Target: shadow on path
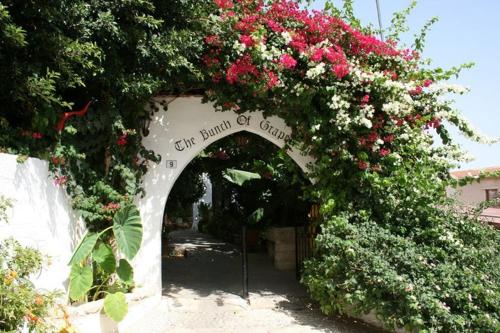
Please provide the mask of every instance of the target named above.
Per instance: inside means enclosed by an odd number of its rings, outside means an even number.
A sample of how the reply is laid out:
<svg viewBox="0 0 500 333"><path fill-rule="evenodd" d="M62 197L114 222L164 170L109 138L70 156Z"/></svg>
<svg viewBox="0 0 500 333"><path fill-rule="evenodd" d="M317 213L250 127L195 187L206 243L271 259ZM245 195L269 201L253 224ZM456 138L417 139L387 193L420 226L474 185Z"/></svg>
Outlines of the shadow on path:
<svg viewBox="0 0 500 333"><path fill-rule="evenodd" d="M240 297L242 289L241 272L241 258L239 249L232 245L214 239L207 235L185 230L170 233L169 245L186 249L186 256L182 258L172 257L163 259L163 293L169 301L170 332L322 332L357 333L378 332L382 331L355 321L349 318L324 316L310 300L304 287L296 280L294 271L280 271L274 268L271 259L264 254L249 253L249 290L250 294L248 302Z"/></svg>

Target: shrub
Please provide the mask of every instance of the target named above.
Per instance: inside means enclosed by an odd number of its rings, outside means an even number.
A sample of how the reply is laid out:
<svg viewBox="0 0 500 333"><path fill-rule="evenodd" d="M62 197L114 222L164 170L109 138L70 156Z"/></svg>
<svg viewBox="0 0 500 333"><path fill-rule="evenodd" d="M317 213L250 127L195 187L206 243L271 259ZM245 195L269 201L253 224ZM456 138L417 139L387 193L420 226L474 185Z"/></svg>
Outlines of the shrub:
<svg viewBox="0 0 500 333"><path fill-rule="evenodd" d="M411 331L426 332L498 332L500 323L500 288L498 284L500 273L500 234L464 216L449 212L436 212L436 217L432 222L432 228L421 228L419 221L412 220L415 226L409 236L375 222L367 212L332 217L323 226L322 233L316 238L317 257L307 262L303 279L313 298L319 302L323 311L327 313L337 312L354 314L367 313L373 310L390 327L404 327Z"/></svg>
<svg viewBox="0 0 500 333"><path fill-rule="evenodd" d="M27 327L30 332L48 332L51 328L49 323L44 319L53 305L57 293L37 290L28 278L42 269L43 262L43 258L40 252L35 249L21 246L18 242L12 239L6 239L0 243L0 332L19 332L23 327Z"/></svg>

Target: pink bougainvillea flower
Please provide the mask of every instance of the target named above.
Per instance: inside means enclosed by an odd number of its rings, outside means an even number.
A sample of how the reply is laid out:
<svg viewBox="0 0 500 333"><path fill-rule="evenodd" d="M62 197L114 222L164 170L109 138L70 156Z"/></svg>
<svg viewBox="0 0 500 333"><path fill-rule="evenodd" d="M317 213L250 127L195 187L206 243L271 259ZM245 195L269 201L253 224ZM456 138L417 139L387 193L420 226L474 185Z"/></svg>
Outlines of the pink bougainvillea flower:
<svg viewBox="0 0 500 333"><path fill-rule="evenodd" d="M287 54L283 54L280 58L281 65L282 63L286 69L293 69L297 64L297 62L291 55Z"/></svg>
<svg viewBox="0 0 500 333"><path fill-rule="evenodd" d="M56 176L54 182L55 185L58 186L62 186L62 185L66 184L67 180L68 180L67 176Z"/></svg>
<svg viewBox="0 0 500 333"><path fill-rule="evenodd" d="M362 160L359 160L357 164L359 169L362 170L366 170L368 167L368 163Z"/></svg>
<svg viewBox="0 0 500 333"><path fill-rule="evenodd" d="M35 139L41 139L43 136L43 134L39 132L33 132L32 134L32 138Z"/></svg>
<svg viewBox="0 0 500 333"><path fill-rule="evenodd" d="M368 137L368 141L373 142L377 141L379 137L377 133L377 132L372 131L372 133L371 131Z"/></svg>
<svg viewBox="0 0 500 333"><path fill-rule="evenodd" d="M367 105L365 104L369 103L370 99L370 95L366 94L366 96L365 94L361 100L361 105Z"/></svg>
<svg viewBox="0 0 500 333"><path fill-rule="evenodd" d="M214 157L221 160L228 160L230 158L228 154L224 151L222 150L215 153Z"/></svg>
<svg viewBox="0 0 500 333"><path fill-rule="evenodd" d="M116 210L120 208L120 204L119 203L111 202L109 203L108 204L104 206L104 209L108 210L112 210L112 211Z"/></svg>
<svg viewBox="0 0 500 333"><path fill-rule="evenodd" d="M385 148L381 148L380 151L380 156L384 157L391 153L390 149Z"/></svg>
<svg viewBox="0 0 500 333"><path fill-rule="evenodd" d="M229 66L226 73L226 79L230 84L234 84L238 82L242 83L246 83L245 77L252 76L255 78L259 76L259 73L256 67L252 62L252 59L247 55L245 55Z"/></svg>
<svg viewBox="0 0 500 333"><path fill-rule="evenodd" d="M119 146L123 146L127 144L127 141L128 137L127 133L125 133L121 135L117 141L117 143Z"/></svg>
<svg viewBox="0 0 500 333"><path fill-rule="evenodd" d="M51 156L50 158L52 163L53 164L57 166L58 165L63 165L65 164L65 160L64 157Z"/></svg>
<svg viewBox="0 0 500 333"><path fill-rule="evenodd" d="M423 90L421 86L417 86L416 88L415 86L415 89L409 91L410 95L414 96L419 95L423 92Z"/></svg>
<svg viewBox="0 0 500 333"><path fill-rule="evenodd" d="M311 60L315 62L319 62L322 61L324 53L324 51L321 47L320 49L316 49L311 56L310 59Z"/></svg>
<svg viewBox="0 0 500 333"><path fill-rule="evenodd" d="M234 7L234 2L233 4L232 0L214 0L215 3L219 8L224 9L229 9Z"/></svg>
<svg viewBox="0 0 500 333"><path fill-rule="evenodd" d="M268 79L267 83L267 87L270 89L271 89L280 83L278 76L272 71L268 71L270 72L267 72Z"/></svg>
<svg viewBox="0 0 500 333"><path fill-rule="evenodd" d="M394 140L394 135L392 134L388 134L390 135L386 135L383 139L384 142L388 143L392 143Z"/></svg>
<svg viewBox="0 0 500 333"><path fill-rule="evenodd" d="M342 65L338 64L340 65L334 65L332 69L338 79L342 79L344 77L349 74L349 69L347 65Z"/></svg>
<svg viewBox="0 0 500 333"><path fill-rule="evenodd" d="M204 38L204 40L206 44L215 45L220 45L220 43L219 36L215 35L209 35Z"/></svg>
<svg viewBox="0 0 500 333"><path fill-rule="evenodd" d="M423 82L423 86L427 88L428 87L433 83L433 81L429 79L427 79Z"/></svg>
<svg viewBox="0 0 500 333"><path fill-rule="evenodd" d="M272 19L268 19L267 18L266 23L271 30L278 33L285 31L285 30L282 25L278 23L274 20Z"/></svg>
<svg viewBox="0 0 500 333"><path fill-rule="evenodd" d="M227 109L239 110L241 108L238 105L232 102L225 102L224 104L223 102L223 107Z"/></svg>
<svg viewBox="0 0 500 333"><path fill-rule="evenodd" d="M222 19L224 20L228 18L235 17L236 15L237 14L233 11L228 11L224 12L221 16Z"/></svg>
<svg viewBox="0 0 500 333"><path fill-rule="evenodd" d="M301 53L305 51L307 49L308 45L306 41L306 39L303 35L299 33L296 33L292 35L292 39L289 44L290 46L296 50Z"/></svg>
<svg viewBox="0 0 500 333"><path fill-rule="evenodd" d="M436 118L433 118L433 119L428 122L427 122L425 127L426 129L430 128L439 129L441 126L441 120Z"/></svg>
<svg viewBox="0 0 500 333"><path fill-rule="evenodd" d="M241 35L240 38L240 42L244 44L246 47L250 47L254 45L255 43L255 42L251 36L247 35Z"/></svg>

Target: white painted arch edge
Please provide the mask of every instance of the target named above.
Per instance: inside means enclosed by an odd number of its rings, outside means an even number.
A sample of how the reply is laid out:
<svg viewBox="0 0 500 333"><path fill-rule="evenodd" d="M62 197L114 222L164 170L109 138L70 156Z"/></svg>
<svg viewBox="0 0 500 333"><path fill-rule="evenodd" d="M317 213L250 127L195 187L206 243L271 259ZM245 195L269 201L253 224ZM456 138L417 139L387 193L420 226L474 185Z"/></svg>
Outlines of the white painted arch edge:
<svg viewBox="0 0 500 333"><path fill-rule="evenodd" d="M263 112L257 111L249 113L239 114L232 112L217 112L211 103L202 103L201 97L180 97L173 99L166 96L154 98L154 102L159 109L154 115L149 126L149 134L143 138L143 146L162 156L159 164L151 165L143 180L143 186L146 193L144 197L138 199L138 205L143 223L144 235L140 250L133 262L135 277L138 287L148 294L161 293L161 232L164 208L168 195L176 180L188 164L203 150L211 144L229 135L244 131L251 132L264 138L280 148L284 146L286 137L291 134L291 130L282 119L274 116L265 118ZM286 151L306 174L310 166L314 159L297 149L293 148ZM168 109L164 110L162 104L168 103Z"/></svg>

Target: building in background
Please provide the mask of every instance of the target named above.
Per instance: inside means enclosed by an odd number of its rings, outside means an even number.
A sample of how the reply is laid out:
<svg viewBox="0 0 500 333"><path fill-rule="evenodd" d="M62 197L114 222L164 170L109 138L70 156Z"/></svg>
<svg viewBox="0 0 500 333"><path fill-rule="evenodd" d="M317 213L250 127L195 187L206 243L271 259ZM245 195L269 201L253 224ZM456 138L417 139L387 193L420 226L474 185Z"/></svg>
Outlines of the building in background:
<svg viewBox="0 0 500 333"><path fill-rule="evenodd" d="M490 200L500 199L500 166L495 166L481 169L459 170L453 171L450 173L452 177L458 180L468 177L474 177L476 180L464 186L448 190L448 195L457 199L460 205L467 209L476 207L483 202ZM481 217L486 221L492 224L497 228L500 228L500 205L493 207L487 208L481 213Z"/></svg>

